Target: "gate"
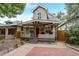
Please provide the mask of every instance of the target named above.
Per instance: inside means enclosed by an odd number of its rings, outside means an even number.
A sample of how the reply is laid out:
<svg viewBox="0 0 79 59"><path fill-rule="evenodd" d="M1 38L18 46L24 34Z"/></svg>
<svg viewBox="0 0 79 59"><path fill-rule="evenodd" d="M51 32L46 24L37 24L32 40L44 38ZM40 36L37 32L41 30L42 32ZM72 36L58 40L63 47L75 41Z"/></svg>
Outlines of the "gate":
<svg viewBox="0 0 79 59"><path fill-rule="evenodd" d="M65 41L65 32L62 30L58 30L58 41Z"/></svg>

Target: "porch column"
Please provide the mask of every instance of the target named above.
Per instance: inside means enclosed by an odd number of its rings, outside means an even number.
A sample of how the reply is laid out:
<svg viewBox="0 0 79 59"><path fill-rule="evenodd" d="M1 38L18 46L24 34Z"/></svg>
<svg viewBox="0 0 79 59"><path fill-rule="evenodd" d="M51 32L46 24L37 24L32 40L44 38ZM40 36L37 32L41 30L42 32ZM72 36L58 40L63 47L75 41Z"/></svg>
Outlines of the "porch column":
<svg viewBox="0 0 79 59"><path fill-rule="evenodd" d="M54 30L53 28L55 40L57 40L57 31L58 27L57 29L57 24L54 24Z"/></svg>
<svg viewBox="0 0 79 59"><path fill-rule="evenodd" d="M55 32L55 28L53 24L53 30L52 28L53 32L53 37L55 38L56 33Z"/></svg>
<svg viewBox="0 0 79 59"><path fill-rule="evenodd" d="M0 31L0 36L1 34L1 29Z"/></svg>
<svg viewBox="0 0 79 59"><path fill-rule="evenodd" d="M56 27L56 41L58 38L58 27Z"/></svg>
<svg viewBox="0 0 79 59"><path fill-rule="evenodd" d="M26 37L26 28L24 26L23 30L23 34L24 32L23 37Z"/></svg>
<svg viewBox="0 0 79 59"><path fill-rule="evenodd" d="M5 31L5 39L9 38L8 37L8 28L6 26Z"/></svg>

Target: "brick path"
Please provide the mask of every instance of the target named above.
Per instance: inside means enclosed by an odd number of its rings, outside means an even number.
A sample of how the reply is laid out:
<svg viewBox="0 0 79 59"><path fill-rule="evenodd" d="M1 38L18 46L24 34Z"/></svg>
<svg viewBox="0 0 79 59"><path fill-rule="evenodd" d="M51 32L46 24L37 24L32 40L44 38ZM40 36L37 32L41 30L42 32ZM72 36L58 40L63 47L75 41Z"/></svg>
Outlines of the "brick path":
<svg viewBox="0 0 79 59"><path fill-rule="evenodd" d="M56 48L44 47L35 47L26 55L29 56L79 56L79 53L71 49L65 48Z"/></svg>

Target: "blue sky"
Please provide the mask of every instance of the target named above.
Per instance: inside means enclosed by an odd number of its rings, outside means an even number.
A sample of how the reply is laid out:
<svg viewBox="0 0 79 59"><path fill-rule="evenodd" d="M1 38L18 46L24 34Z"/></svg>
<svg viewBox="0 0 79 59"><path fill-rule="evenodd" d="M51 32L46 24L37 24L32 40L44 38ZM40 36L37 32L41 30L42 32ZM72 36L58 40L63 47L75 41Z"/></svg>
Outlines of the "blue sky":
<svg viewBox="0 0 79 59"><path fill-rule="evenodd" d="M48 12L51 13L58 13L59 11L66 12L65 8L65 4L63 3L27 3L23 13L22 14L17 16L16 18L12 18L10 19L6 17L2 19L0 18L1 19L0 22L2 23L7 20L10 20L15 21L17 20L22 21L20 20L25 21L31 20L32 16L32 9L39 4L40 4L46 7L47 9L48 7Z"/></svg>
<svg viewBox="0 0 79 59"><path fill-rule="evenodd" d="M65 4L63 3L39 3L42 5L48 8L49 13L56 13L60 11L65 12ZM29 4L27 5L23 14L24 15L29 14L27 15L32 15L32 10L36 5L37 7L38 3L31 3L33 4Z"/></svg>

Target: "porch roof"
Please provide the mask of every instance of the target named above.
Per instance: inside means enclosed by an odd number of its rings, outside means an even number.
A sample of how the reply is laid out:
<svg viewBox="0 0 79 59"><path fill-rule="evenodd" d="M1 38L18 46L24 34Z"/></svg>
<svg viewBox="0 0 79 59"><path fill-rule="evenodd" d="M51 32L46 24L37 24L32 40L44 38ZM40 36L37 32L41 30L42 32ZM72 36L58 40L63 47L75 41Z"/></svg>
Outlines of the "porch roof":
<svg viewBox="0 0 79 59"><path fill-rule="evenodd" d="M61 22L57 20L31 20L21 23L17 24L20 25L33 25L35 23L33 22L38 22L44 24L59 24Z"/></svg>
<svg viewBox="0 0 79 59"><path fill-rule="evenodd" d="M0 26L5 26L5 24L0 23Z"/></svg>
<svg viewBox="0 0 79 59"><path fill-rule="evenodd" d="M14 28L18 25L10 24L3 24L1 25L0 23L0 28L7 28L5 27L10 28Z"/></svg>

